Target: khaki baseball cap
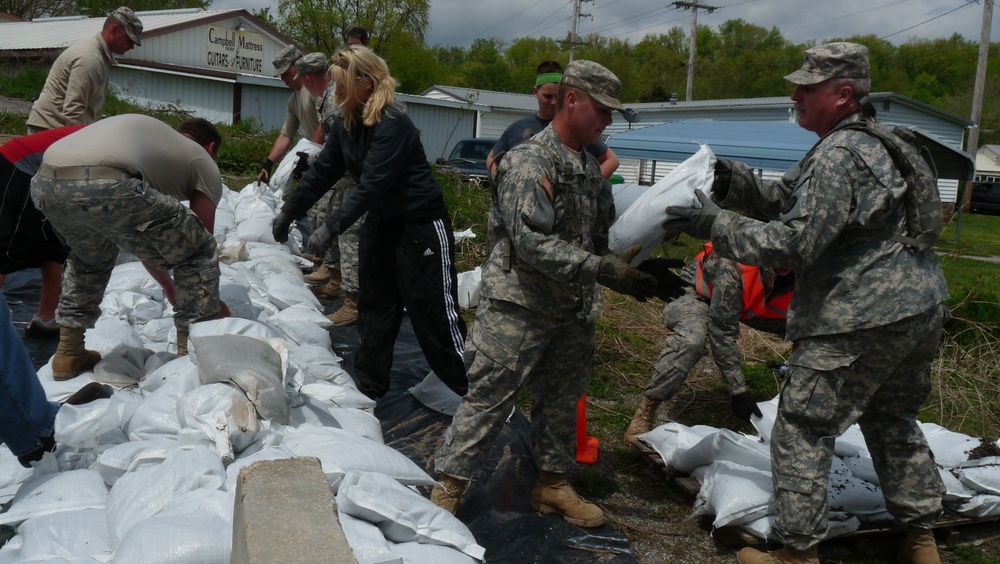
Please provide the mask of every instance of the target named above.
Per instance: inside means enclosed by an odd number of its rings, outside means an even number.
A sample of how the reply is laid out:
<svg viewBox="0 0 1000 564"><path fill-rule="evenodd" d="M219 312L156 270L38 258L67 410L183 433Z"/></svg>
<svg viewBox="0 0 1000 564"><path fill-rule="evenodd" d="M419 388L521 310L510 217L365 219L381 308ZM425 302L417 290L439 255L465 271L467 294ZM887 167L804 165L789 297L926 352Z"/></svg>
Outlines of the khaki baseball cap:
<svg viewBox="0 0 1000 564"><path fill-rule="evenodd" d="M133 10L125 6L121 6L114 11L111 15L121 23L131 41L137 46L141 46L141 35L143 30L143 26L140 20Z"/></svg>
<svg viewBox="0 0 1000 564"><path fill-rule="evenodd" d="M621 87L621 81L612 72L595 62L587 60L575 60L568 65L563 73L560 83L585 91L598 102L615 110L624 111L624 107L618 99Z"/></svg>
<svg viewBox="0 0 1000 564"><path fill-rule="evenodd" d="M305 54L294 63L297 71L300 75L305 74L319 72L325 72L329 66L326 56L322 53L316 52Z"/></svg>
<svg viewBox="0 0 1000 564"><path fill-rule="evenodd" d="M834 78L870 78L870 71L867 47L861 44L844 42L836 42L819 45L806 50L802 67L784 77L788 81L798 85L813 85Z"/></svg>
<svg viewBox="0 0 1000 564"><path fill-rule="evenodd" d="M293 45L289 44L280 51L273 60L272 63L276 70L275 76L279 76L285 73L296 61L302 57L301 52Z"/></svg>

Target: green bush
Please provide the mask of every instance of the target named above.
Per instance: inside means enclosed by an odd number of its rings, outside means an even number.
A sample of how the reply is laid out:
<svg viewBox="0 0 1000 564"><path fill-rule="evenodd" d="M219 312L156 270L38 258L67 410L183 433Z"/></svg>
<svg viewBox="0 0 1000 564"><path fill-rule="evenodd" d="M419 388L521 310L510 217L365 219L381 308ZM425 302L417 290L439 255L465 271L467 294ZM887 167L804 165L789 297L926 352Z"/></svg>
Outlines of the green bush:
<svg viewBox="0 0 1000 564"><path fill-rule="evenodd" d="M32 101L43 88L49 69L29 68L6 72L0 73L0 93L7 97L16 98L28 101Z"/></svg>

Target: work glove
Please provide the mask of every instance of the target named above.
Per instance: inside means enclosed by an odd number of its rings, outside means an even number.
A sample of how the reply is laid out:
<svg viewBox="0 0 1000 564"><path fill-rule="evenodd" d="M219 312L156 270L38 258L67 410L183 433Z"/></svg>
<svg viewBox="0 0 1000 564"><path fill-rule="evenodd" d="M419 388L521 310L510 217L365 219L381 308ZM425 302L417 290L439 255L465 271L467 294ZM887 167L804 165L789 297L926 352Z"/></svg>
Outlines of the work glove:
<svg viewBox="0 0 1000 564"><path fill-rule="evenodd" d="M272 235L277 243L285 243L288 239L288 235L292 222L292 218L288 213L281 211L272 219Z"/></svg>
<svg viewBox="0 0 1000 564"><path fill-rule="evenodd" d="M636 244L618 253L606 255L601 258L598 268L597 282L619 293L630 295L641 301L654 296L657 288L657 279L649 274L642 272L630 264L632 260L641 250L641 245Z"/></svg>
<svg viewBox="0 0 1000 564"><path fill-rule="evenodd" d="M656 278L657 284L655 295L665 302L669 302L683 295L688 284L670 269L684 267L684 261L680 259L656 258L649 258L638 265L637 269Z"/></svg>
<svg viewBox="0 0 1000 564"><path fill-rule="evenodd" d="M306 152L297 152L296 154L298 158L292 172L292 178L295 180L300 180L310 166L309 159L309 154Z"/></svg>
<svg viewBox="0 0 1000 564"><path fill-rule="evenodd" d="M712 227L721 209L717 204L700 189L695 189L695 195L702 204L702 208L694 208L675 206L669 206L666 212L676 218L665 221L663 227L668 233L675 229L679 229L697 239L707 240L711 238Z"/></svg>
<svg viewBox="0 0 1000 564"><path fill-rule="evenodd" d="M732 180L732 163L729 159L717 158L714 170L714 178L713 185L711 190L713 198L718 201L725 201L731 186Z"/></svg>
<svg viewBox="0 0 1000 564"><path fill-rule="evenodd" d="M747 391L740 393L732 396L731 401L732 412L740 419L747 422L751 422L751 415L755 415L762 418L762 414L753 396Z"/></svg>
<svg viewBox="0 0 1000 564"><path fill-rule="evenodd" d="M268 184L269 179L272 168L274 163L270 159L266 159L261 166L261 168L257 176L257 181L258 185L261 183Z"/></svg>
<svg viewBox="0 0 1000 564"><path fill-rule="evenodd" d="M324 222L312 233L307 243L307 248L309 252L317 256L323 256L331 243L333 235Z"/></svg>

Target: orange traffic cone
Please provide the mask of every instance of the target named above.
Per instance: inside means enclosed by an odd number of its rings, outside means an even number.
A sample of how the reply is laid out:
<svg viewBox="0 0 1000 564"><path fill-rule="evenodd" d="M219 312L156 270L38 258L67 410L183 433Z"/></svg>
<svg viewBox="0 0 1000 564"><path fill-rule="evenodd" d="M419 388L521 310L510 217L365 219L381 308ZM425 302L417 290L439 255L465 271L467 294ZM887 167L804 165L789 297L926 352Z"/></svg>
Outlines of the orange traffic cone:
<svg viewBox="0 0 1000 564"><path fill-rule="evenodd" d="M577 462L587 464L593 464L597 463L599 443L598 438L587 435L586 395L584 394L579 401L577 407L577 423L576 427L577 439Z"/></svg>

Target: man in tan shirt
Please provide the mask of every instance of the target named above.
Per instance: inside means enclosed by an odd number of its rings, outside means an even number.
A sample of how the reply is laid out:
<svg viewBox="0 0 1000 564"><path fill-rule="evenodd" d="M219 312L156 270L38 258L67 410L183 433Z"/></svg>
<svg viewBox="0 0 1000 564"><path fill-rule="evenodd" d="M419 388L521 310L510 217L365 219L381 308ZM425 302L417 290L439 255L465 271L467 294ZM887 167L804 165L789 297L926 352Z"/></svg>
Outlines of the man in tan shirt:
<svg viewBox="0 0 1000 564"><path fill-rule="evenodd" d="M93 123L105 102L110 65L114 62L113 55L120 55L139 45L143 26L139 19L131 9L123 6L115 10L105 21L101 33L79 41L65 50L53 63L40 96L33 104L27 123L29 134L68 125Z"/></svg>

